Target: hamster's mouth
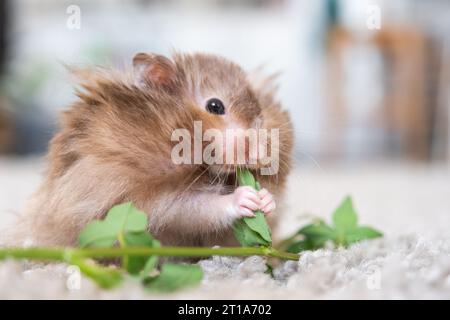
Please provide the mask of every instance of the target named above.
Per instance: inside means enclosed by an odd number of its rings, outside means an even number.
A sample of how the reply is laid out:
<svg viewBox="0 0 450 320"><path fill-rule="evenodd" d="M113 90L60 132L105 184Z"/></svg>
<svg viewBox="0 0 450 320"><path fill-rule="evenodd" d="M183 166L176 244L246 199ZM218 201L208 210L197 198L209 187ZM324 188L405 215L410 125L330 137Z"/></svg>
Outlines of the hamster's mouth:
<svg viewBox="0 0 450 320"><path fill-rule="evenodd" d="M237 182L236 181L236 167L231 165L212 165L208 166L209 175L209 179L211 184L219 184L227 186L236 186Z"/></svg>
<svg viewBox="0 0 450 320"><path fill-rule="evenodd" d="M256 178L259 174L260 168L254 165L211 165L207 167L209 174L209 180L211 185L221 185L225 187L226 192L231 192L238 186L237 177L236 173L238 168L243 169L248 169Z"/></svg>
<svg viewBox="0 0 450 320"><path fill-rule="evenodd" d="M208 165L208 169L211 174L220 175L235 175L236 173L236 166L233 165L219 164Z"/></svg>
<svg viewBox="0 0 450 320"><path fill-rule="evenodd" d="M245 168L251 170L249 171L254 171L258 169L259 168L255 165L228 165L224 164L220 165L214 164L216 165L209 165L208 168L211 177L216 177L217 180L221 180L222 181L227 180L231 180L235 181L237 168Z"/></svg>

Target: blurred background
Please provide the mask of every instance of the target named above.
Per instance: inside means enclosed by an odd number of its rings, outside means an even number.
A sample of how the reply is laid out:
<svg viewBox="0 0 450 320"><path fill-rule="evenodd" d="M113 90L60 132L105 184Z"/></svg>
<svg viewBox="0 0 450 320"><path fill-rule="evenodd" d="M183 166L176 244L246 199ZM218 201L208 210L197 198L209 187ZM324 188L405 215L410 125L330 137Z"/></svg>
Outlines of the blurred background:
<svg viewBox="0 0 450 320"><path fill-rule="evenodd" d="M73 85L63 65L99 65L126 68L136 52L150 51L169 55L172 49L184 51L203 51L220 54L235 61L248 70L264 65L267 73L280 72L278 97L290 112L295 126L296 142L295 154L299 164L326 172L336 167L351 168L340 175L343 192L352 191L358 193L366 178L376 179L384 174L385 178L373 192L386 192L388 185L403 192L402 200L403 206L414 197L409 191L421 183L430 194L439 193L447 211L450 192L447 181L450 156L450 0L319 0L194 0L172 1L142 0L122 1L0 0L0 154L0 181L5 187L0 196L0 209L14 207L10 200L22 192L27 195L37 184L41 158L57 125L58 113L75 99ZM332 175L322 179L311 176L304 181L311 186L323 181L322 187L337 177ZM305 209L312 209L324 199L329 199L330 192L322 191L322 198L316 201L304 199ZM394 165L402 169L405 175L395 176L394 171L384 170ZM368 165L377 168L364 173L353 168ZM326 202L329 210L341 195L336 195L334 200ZM413 170L411 166L424 172L425 178ZM402 182L401 186L393 184L390 178ZM368 203L378 201L374 195Z"/></svg>
<svg viewBox="0 0 450 320"><path fill-rule="evenodd" d="M74 100L73 85L63 64L84 65L95 64L125 68L136 52L147 51L169 54L174 49L185 51L205 51L223 55L237 62L249 70L265 64L267 73L281 72L279 98L291 113L296 128L297 158L306 163L317 161L348 163L403 160L428 162L449 160L450 22L450 2L445 0L406 0L384 1L344 0L265 0L229 1L223 0L159 1L153 0L113 1L1 0L0 151L23 155L43 153L55 128L58 112Z"/></svg>

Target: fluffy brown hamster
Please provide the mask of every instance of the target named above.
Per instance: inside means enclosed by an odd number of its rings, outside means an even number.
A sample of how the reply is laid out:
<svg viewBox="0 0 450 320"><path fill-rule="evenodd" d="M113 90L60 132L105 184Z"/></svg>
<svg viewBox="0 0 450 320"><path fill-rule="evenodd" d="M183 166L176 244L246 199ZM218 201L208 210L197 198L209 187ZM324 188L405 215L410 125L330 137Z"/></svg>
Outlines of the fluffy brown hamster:
<svg viewBox="0 0 450 320"><path fill-rule="evenodd" d="M265 212L272 223L276 220L275 203L281 196L290 167L293 141L291 123L288 115L273 97L273 88L270 81L254 81L236 64L218 56L205 54L174 54L171 59L160 55L140 53L133 58L133 70L129 73L96 69L75 72L80 79L77 101L63 113L60 130L51 141L48 156L49 165L43 182L16 225L15 241L26 241L34 245L58 246L75 245L80 230L92 220L102 218L111 207L122 202L131 201L149 216L149 231L165 245L232 245L231 228L235 220L252 214L252 210L259 208ZM237 164L209 165L203 162L198 164L175 164L170 157L175 143L171 138L174 129L183 128L192 133L194 121L201 121L203 131L213 127L223 131L230 128L248 128L279 129L279 168L275 175L261 175L258 169L260 164L249 166L264 188L258 193L250 187L236 187L235 170Z"/></svg>

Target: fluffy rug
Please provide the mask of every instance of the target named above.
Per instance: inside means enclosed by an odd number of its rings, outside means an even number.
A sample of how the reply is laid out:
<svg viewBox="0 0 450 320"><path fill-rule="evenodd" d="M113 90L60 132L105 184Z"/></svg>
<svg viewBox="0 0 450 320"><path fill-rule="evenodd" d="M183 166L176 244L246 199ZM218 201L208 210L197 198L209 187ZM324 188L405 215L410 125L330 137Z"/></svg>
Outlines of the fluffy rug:
<svg viewBox="0 0 450 320"><path fill-rule="evenodd" d="M368 224L384 232L385 236L381 239L363 242L346 249L326 249L303 253L299 262L284 262L274 268L273 277L266 272L265 260L260 257L239 258L215 257L199 262L205 273L204 279L199 287L167 295L158 295L144 291L138 284L129 279L122 287L109 291L101 290L88 280L83 278L79 286L70 285L72 270L63 265L33 266L26 262L8 261L0 263L0 299L24 298L95 299L185 298L190 299L242 299L246 298L265 299L382 299L450 299L450 194L450 171L444 167L424 168L401 165L393 167L380 166L347 170L340 168L315 169L298 167L292 175L287 196L285 213L278 233L282 236L294 231L307 222L313 216L329 219L332 211L346 194L352 194L362 224ZM0 163L0 227L11 220L14 212L20 211L24 200L35 188L39 180L40 162L32 159L24 161L2 159Z"/></svg>

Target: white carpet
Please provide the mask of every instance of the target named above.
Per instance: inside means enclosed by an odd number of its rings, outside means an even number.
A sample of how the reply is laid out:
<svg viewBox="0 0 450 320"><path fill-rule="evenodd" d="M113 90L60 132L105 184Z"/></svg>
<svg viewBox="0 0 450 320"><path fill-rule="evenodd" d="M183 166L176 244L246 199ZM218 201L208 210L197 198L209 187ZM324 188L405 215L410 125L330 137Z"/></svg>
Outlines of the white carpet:
<svg viewBox="0 0 450 320"><path fill-rule="evenodd" d="M347 193L352 196L362 224L368 224L384 232L385 238L357 244L346 250L320 250L313 252L305 252L298 263L292 262L283 263L274 269L274 279L264 272L266 268L262 257L251 257L246 259L217 257L200 262L206 274L202 284L197 288L162 297L169 298L209 299L214 298L266 298L270 299L291 298L356 298L369 299L388 298L393 299L410 298L427 299L431 298L450 299L450 169L441 166L429 168L399 165L385 166L339 169L333 167L318 169L297 168L291 178L287 200L287 209L280 226L279 234L287 235L308 221L311 214L329 219L332 211ZM0 263L0 298L114 298L125 299L161 297L144 291L131 280L119 289L108 291L100 290L87 279L82 280L80 289L68 290L66 283L70 275L65 265L58 265L30 268L30 264L9 261ZM14 212L20 212L24 201L37 185L42 164L34 159L22 160L0 159L0 227L11 221Z"/></svg>

